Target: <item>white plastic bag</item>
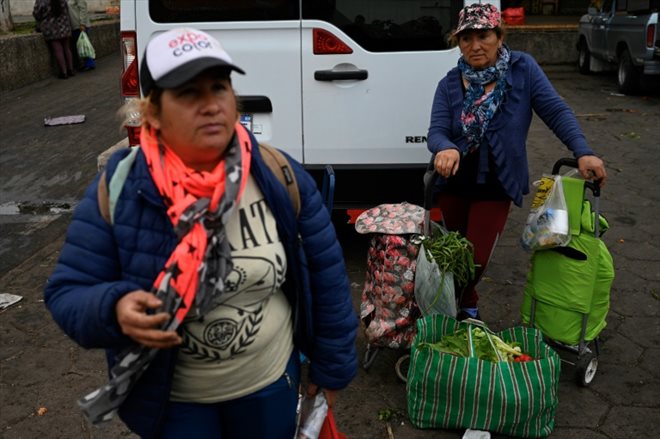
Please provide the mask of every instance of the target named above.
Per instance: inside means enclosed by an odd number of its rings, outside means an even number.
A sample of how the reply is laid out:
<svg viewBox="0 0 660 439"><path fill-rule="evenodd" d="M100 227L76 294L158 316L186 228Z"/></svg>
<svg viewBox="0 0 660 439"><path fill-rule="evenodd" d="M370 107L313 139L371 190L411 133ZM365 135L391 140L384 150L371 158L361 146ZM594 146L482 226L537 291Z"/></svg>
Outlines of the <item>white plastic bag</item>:
<svg viewBox="0 0 660 439"><path fill-rule="evenodd" d="M415 298L422 315L439 314L456 317L457 311L455 296L454 276L451 272L444 273L440 271L439 267L429 252L424 247L422 242L417 258L415 277Z"/></svg>
<svg viewBox="0 0 660 439"><path fill-rule="evenodd" d="M327 401L323 392L319 391L315 396L311 397L304 395L301 400L298 426L298 430L295 439L317 439L327 415L328 411L328 406Z"/></svg>
<svg viewBox="0 0 660 439"><path fill-rule="evenodd" d="M535 184L537 188L530 212L527 219L521 238L521 244L524 249L530 251L541 250L561 246L566 246L570 241L570 236L568 213L562 185L562 177L558 175L545 175Z"/></svg>
<svg viewBox="0 0 660 439"><path fill-rule="evenodd" d="M82 31L80 34L76 43L76 47L78 54L80 58L90 58L95 59L95 50L86 32Z"/></svg>

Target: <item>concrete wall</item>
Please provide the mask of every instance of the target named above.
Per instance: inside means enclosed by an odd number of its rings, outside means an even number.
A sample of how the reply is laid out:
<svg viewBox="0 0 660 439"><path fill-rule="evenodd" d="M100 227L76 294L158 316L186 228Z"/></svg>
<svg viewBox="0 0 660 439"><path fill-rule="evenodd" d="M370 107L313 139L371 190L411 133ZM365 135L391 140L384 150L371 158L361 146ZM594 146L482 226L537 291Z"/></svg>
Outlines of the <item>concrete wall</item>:
<svg viewBox="0 0 660 439"><path fill-rule="evenodd" d="M576 48L577 38L577 26L567 26L563 27L559 26L551 27L522 26L519 28L508 28L505 40L511 49L523 51L529 53L542 65L573 64L577 63L578 52Z"/></svg>
<svg viewBox="0 0 660 439"><path fill-rule="evenodd" d="M13 16L31 16L35 1L33 0L10 0L10 11ZM119 6L119 0L87 0L88 8L89 12L104 12L108 6Z"/></svg>
<svg viewBox="0 0 660 439"><path fill-rule="evenodd" d="M46 42L40 33L23 35L12 35L0 36L0 91L12 90L57 75L57 69ZM98 58L120 51L119 28L119 20L112 20L105 22L93 22L90 37Z"/></svg>

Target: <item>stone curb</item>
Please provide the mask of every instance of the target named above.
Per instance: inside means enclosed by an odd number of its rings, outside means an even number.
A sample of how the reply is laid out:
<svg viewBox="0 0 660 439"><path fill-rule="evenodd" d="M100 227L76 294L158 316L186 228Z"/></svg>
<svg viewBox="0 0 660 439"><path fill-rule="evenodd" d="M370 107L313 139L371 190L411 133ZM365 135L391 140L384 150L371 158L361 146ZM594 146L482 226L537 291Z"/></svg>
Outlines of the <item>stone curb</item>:
<svg viewBox="0 0 660 439"><path fill-rule="evenodd" d="M7 91L16 89L57 75L57 68L50 53L49 48L42 35L38 33L33 33L22 35L9 35L0 37L0 91ZM114 53L120 49L119 19L92 23L89 35L96 52L98 58Z"/></svg>

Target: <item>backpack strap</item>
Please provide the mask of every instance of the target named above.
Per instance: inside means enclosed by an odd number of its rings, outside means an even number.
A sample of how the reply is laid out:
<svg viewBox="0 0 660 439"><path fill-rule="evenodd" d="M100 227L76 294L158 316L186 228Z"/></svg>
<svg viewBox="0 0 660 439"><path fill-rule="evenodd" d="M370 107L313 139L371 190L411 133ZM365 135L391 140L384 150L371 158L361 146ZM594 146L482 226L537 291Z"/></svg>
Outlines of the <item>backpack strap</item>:
<svg viewBox="0 0 660 439"><path fill-rule="evenodd" d="M100 177L97 189L97 197L99 209L101 215L107 224L112 224L112 221L109 210L109 200L108 187L106 179L106 170L103 171Z"/></svg>
<svg viewBox="0 0 660 439"><path fill-rule="evenodd" d="M98 185L97 196L100 212L105 221L110 225L114 225L114 214L117 202L121 193L129 173L134 163L140 148L137 146L131 148L130 152L122 159L118 163L108 183L105 169L102 174Z"/></svg>
<svg viewBox="0 0 660 439"><path fill-rule="evenodd" d="M285 155L277 149L267 144L260 143L259 146L264 161L282 185L286 188L291 200L296 217L299 216L301 200L298 186L293 169Z"/></svg>
<svg viewBox="0 0 660 439"><path fill-rule="evenodd" d="M112 226L114 223L114 214L117 202L129 173L138 153L139 146L131 148L129 154L119 161L108 183L107 179L106 170L104 170L100 178L97 191L97 196L100 213L106 222ZM260 144L259 147L265 162L281 184L286 188L291 200L294 211L297 217L299 215L301 201L298 187L294 172L287 158L278 149L266 144Z"/></svg>

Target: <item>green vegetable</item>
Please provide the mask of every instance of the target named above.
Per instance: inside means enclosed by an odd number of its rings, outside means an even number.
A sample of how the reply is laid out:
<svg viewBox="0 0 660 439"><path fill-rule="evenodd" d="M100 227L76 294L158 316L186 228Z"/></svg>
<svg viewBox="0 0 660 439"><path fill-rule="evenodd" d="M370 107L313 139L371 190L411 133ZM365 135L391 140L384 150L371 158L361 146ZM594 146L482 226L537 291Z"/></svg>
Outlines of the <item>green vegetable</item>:
<svg viewBox="0 0 660 439"><path fill-rule="evenodd" d="M379 411L378 414L378 419L382 421L388 422L392 421L396 422L399 419L404 419L404 414L399 411L400 410L387 408Z"/></svg>
<svg viewBox="0 0 660 439"><path fill-rule="evenodd" d="M523 355L520 347L517 342L508 343L491 333L489 338L485 331L477 327L472 327L472 338L475 356L480 359L493 362L503 361L514 361L516 357ZM437 343L427 343L423 342L418 344L417 349L428 348L458 356L465 357L469 357L469 343L466 329L459 329L453 333L444 335ZM496 348L499 353L499 358L495 350Z"/></svg>
<svg viewBox="0 0 660 439"><path fill-rule="evenodd" d="M468 357L469 355L467 333L465 329L461 329L453 333L444 336L436 343L420 343L417 348L422 348L426 347L443 352L463 357Z"/></svg>
<svg viewBox="0 0 660 439"><path fill-rule="evenodd" d="M452 273L456 284L460 287L466 286L475 276L475 266L473 256L473 244L457 232L437 232L425 241L423 245L427 248L442 273Z"/></svg>
<svg viewBox="0 0 660 439"><path fill-rule="evenodd" d="M503 360L511 361L517 356L522 354L521 348L516 344L518 343L510 345L495 335L491 335L491 339L496 347L500 352L500 354Z"/></svg>

